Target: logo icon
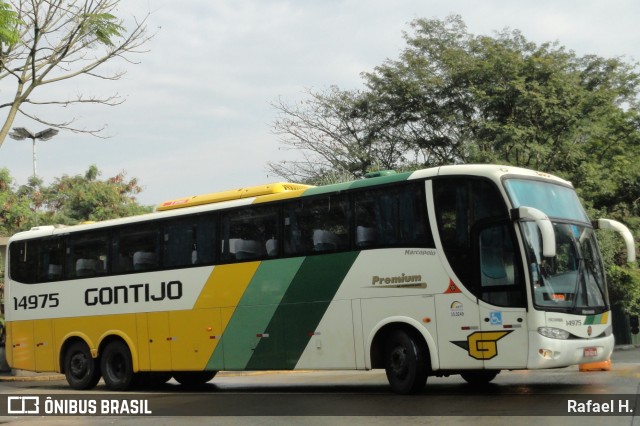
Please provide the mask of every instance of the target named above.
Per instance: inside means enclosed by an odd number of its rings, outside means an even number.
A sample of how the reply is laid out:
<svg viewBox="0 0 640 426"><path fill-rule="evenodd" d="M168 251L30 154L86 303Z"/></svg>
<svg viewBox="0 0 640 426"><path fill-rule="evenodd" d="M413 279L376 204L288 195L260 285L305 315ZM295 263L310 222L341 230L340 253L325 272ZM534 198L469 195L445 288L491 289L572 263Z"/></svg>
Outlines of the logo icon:
<svg viewBox="0 0 640 426"><path fill-rule="evenodd" d="M501 339L514 330L509 330L507 331L494 331L486 332L478 331L471 334L467 337L467 341L452 341L452 343L468 351L469 356L478 360L490 360L498 355L497 341Z"/></svg>
<svg viewBox="0 0 640 426"><path fill-rule="evenodd" d="M39 414L39 396L8 396L7 399L7 414Z"/></svg>
<svg viewBox="0 0 640 426"><path fill-rule="evenodd" d="M454 301L450 306L451 310L451 316L454 317L460 317L464 316L464 308L462 303L458 301Z"/></svg>

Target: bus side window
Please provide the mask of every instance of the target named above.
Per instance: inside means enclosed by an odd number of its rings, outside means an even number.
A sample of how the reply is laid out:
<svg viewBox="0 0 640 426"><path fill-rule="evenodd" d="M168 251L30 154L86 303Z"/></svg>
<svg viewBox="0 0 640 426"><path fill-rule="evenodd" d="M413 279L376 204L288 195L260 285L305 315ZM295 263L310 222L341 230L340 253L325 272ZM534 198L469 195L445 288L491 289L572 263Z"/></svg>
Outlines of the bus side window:
<svg viewBox="0 0 640 426"><path fill-rule="evenodd" d="M279 255L279 248L278 209L272 206L258 206L240 210L232 211L222 215L221 220L222 237L221 242L221 261L234 261L259 260Z"/></svg>
<svg viewBox="0 0 640 426"><path fill-rule="evenodd" d="M364 248L378 245L378 237L380 230L376 218L379 217L376 199L376 191L365 191L354 195L354 211L356 227L355 244L356 248Z"/></svg>
<svg viewBox="0 0 640 426"><path fill-rule="evenodd" d="M321 252L349 250L349 210L347 196L341 194L315 198L308 200L301 200L286 204L284 210L284 249L286 255L302 255Z"/></svg>
<svg viewBox="0 0 640 426"><path fill-rule="evenodd" d="M165 223L164 230L164 267L169 268L184 267L194 265L212 264L215 259L214 255L215 229L215 217L211 215L202 215L193 217L179 218Z"/></svg>
<svg viewBox="0 0 640 426"><path fill-rule="evenodd" d="M354 194L353 199L355 222L355 247L359 249L366 248L403 246L408 247L434 247L433 238L427 223L426 202L424 194L424 186L422 182L403 184L404 185L362 191Z"/></svg>
<svg viewBox="0 0 640 426"><path fill-rule="evenodd" d="M284 255L299 255L307 253L311 251L313 247L312 242L312 236L308 235L303 235L303 233L308 234L307 226L303 225L306 221L303 208L304 201L297 201L285 204L283 211L283 223Z"/></svg>
<svg viewBox="0 0 640 426"><path fill-rule="evenodd" d="M63 279L64 252L64 246L62 240L59 238L52 238L50 239L46 239L41 242L40 261L38 281L40 282L55 281Z"/></svg>
<svg viewBox="0 0 640 426"><path fill-rule="evenodd" d="M81 233L69 235L66 244L66 258L67 260L65 274L66 278L79 278L96 276L105 274L107 272L108 250L108 239L106 233L97 232L99 233Z"/></svg>
<svg viewBox="0 0 640 426"><path fill-rule="evenodd" d="M12 280L27 284L32 284L37 282L39 243L29 240L13 241L9 247L10 263L10 276Z"/></svg>
<svg viewBox="0 0 640 426"><path fill-rule="evenodd" d="M159 226L156 222L148 225L135 225L124 228L118 230L112 242L112 247L114 259L113 268L115 273L122 273L133 272L158 269L159 265L160 238Z"/></svg>

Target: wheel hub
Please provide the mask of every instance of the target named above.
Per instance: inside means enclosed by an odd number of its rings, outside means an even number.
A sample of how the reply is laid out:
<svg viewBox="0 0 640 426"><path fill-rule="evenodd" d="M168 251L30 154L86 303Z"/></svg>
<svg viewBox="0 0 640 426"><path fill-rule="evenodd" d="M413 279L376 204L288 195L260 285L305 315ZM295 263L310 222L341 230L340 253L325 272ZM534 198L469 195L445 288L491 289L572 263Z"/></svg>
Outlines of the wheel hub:
<svg viewBox="0 0 640 426"><path fill-rule="evenodd" d="M407 356L407 351L405 347L399 346L394 348L390 355L390 365L391 369L396 376L400 378L405 377L407 373L408 369Z"/></svg>
<svg viewBox="0 0 640 426"><path fill-rule="evenodd" d="M77 353L73 356L71 360L70 367L70 371L73 376L78 377L82 377L86 374L87 368L87 362L86 357L82 354Z"/></svg>

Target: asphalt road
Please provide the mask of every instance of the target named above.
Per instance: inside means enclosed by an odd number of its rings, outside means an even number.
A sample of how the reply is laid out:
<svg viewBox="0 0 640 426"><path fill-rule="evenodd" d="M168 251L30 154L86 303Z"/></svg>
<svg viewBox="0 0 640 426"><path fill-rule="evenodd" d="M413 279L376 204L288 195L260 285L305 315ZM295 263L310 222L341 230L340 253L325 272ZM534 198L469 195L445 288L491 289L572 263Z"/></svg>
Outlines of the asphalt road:
<svg viewBox="0 0 640 426"><path fill-rule="evenodd" d="M173 380L159 387L125 393L109 392L101 382L95 390L78 394L57 376L0 378L0 393L10 396L37 396L42 400L51 395L52 399L95 401L99 410L103 400L113 400L117 404L144 408L152 413L137 417L131 416L7 416L0 418L0 423L21 425L37 422L50 425L117 424L155 425L168 424L248 424L270 425L275 424L444 424L505 425L522 424L631 425L640 426L640 397L640 348L613 352L611 371L579 372L577 367L552 370L503 372L489 385L474 387L467 384L458 376L443 378L430 377L424 391L417 395L401 396L389 393L384 371L360 372L309 372L221 373L212 381L197 389L185 389ZM602 411L616 411L612 414L593 412L596 406Z"/></svg>

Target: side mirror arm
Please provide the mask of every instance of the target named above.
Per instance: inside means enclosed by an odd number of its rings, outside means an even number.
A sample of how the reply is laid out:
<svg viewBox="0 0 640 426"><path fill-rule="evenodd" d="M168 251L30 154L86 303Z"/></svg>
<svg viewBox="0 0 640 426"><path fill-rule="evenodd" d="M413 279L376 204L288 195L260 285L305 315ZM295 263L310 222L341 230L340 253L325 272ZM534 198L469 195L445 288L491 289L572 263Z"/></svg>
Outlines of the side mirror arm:
<svg viewBox="0 0 640 426"><path fill-rule="evenodd" d="M511 210L511 220L530 220L534 221L540 230L542 237L542 253L544 257L556 257L556 249L555 234L552 223L548 216L541 211L532 207L523 206Z"/></svg>
<svg viewBox="0 0 640 426"><path fill-rule="evenodd" d="M623 224L617 221L608 219L599 219L591 223L595 229L604 229L613 230L619 233L622 237L625 243L627 251L627 262L631 263L635 261L636 257L635 244L633 236L628 228Z"/></svg>

